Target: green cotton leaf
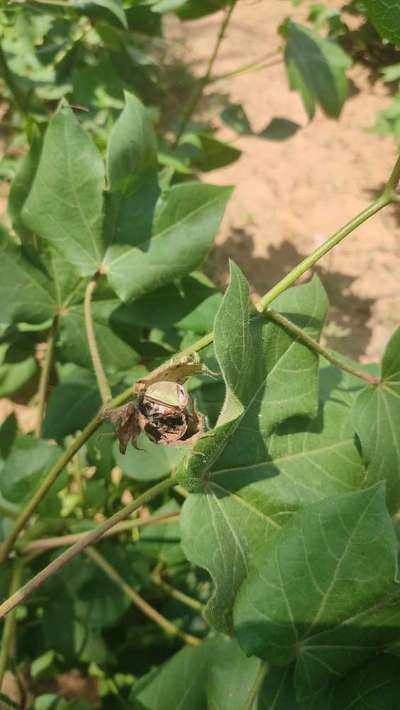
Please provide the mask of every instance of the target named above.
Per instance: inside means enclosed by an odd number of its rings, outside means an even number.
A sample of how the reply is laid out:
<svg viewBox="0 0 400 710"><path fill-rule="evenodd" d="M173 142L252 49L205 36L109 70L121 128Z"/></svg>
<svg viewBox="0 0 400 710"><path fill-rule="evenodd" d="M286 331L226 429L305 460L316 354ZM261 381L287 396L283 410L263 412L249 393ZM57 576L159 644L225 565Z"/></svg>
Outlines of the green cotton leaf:
<svg viewBox="0 0 400 710"><path fill-rule="evenodd" d="M123 300L135 299L186 275L195 269L202 263L211 247L221 221L227 201L231 193L231 188L221 187L198 183L188 183L174 186L163 193L159 199L153 216L154 205L149 207L148 224L141 230L134 222L130 223L129 236L123 229L121 234L116 233L117 240L109 247L106 258L106 265L108 281L119 297ZM138 209L146 210L146 204L138 204Z"/></svg>
<svg viewBox="0 0 400 710"><path fill-rule="evenodd" d="M6 324L14 323L23 321L32 324L39 324L53 318L57 304L54 298L52 285L46 274L34 265L22 248L16 245L5 235L0 233L0 322Z"/></svg>
<svg viewBox="0 0 400 710"><path fill-rule="evenodd" d="M111 328L114 324L134 326L142 328L157 328L163 330L173 327L183 330L201 334L210 332L213 328L215 316L222 299L222 295L208 278L200 272L196 272L178 281L156 290L130 303L120 305L113 313L110 318Z"/></svg>
<svg viewBox="0 0 400 710"><path fill-rule="evenodd" d="M376 654L380 648L398 638L400 623L399 594L395 580L397 573L397 542L392 522L386 508L384 485L379 484L369 489L331 497L308 506L299 512L266 544L262 545L253 561L252 567L238 594L234 609L234 633L245 653L257 655L278 666L296 662L295 681L298 701L305 702Z"/></svg>
<svg viewBox="0 0 400 710"><path fill-rule="evenodd" d="M394 334L388 344L383 357L381 371L381 384L366 387L359 394L354 404L353 411L353 423L361 443L362 454L367 466L366 484L370 485L375 482L385 480L387 487L387 499L390 510L394 512L398 509L400 502L400 328Z"/></svg>
<svg viewBox="0 0 400 710"><path fill-rule="evenodd" d="M27 435L21 435L16 439L13 449L6 461L0 475L0 492L7 500L21 505L28 501L36 488L44 478L51 466L63 451L58 446L54 446L43 440L39 440Z"/></svg>
<svg viewBox="0 0 400 710"><path fill-rule="evenodd" d="M398 0L365 0L368 16L371 22L383 38L397 45L400 44L400 6Z"/></svg>
<svg viewBox="0 0 400 710"><path fill-rule="evenodd" d="M43 427L43 437L51 439L60 440L69 434L73 434L78 430L82 430L91 419L99 410L101 403L96 379L93 373L70 365L67 375L52 390L48 402Z"/></svg>
<svg viewBox="0 0 400 710"><path fill-rule="evenodd" d="M288 514L307 502L323 497L323 486L315 475L321 476L322 449L329 453L339 427L341 442L330 461L326 485L336 492L351 489L353 480L359 482L363 470L357 452L352 449L353 432L349 430L347 409L333 408L327 420L322 412L314 427L307 418L317 414L317 381L318 359L315 353L263 314L250 315L247 283L237 267L233 267L230 284L216 319L214 335L215 352L227 387L226 398L217 427L200 440L189 460L178 469L178 479L194 491L183 506L182 519L183 545L189 560L208 570L215 584L215 592L206 610L207 619L219 630L229 630L232 605L239 586L247 574L250 561L258 546L278 528ZM314 337L318 337L326 314L328 300L316 276L311 282L288 291L275 301L276 308ZM297 486L290 459L297 453L303 484ZM289 419L281 434L271 437L274 427ZM341 451L350 456L348 461L341 456ZM302 415L300 422L291 418ZM321 432L326 422L326 434Z"/></svg>
<svg viewBox="0 0 400 710"><path fill-rule="evenodd" d="M136 546L145 556L169 566L186 563L186 559L182 550L180 542L181 541L179 519L175 522L164 525L149 526L144 528L140 531L140 539ZM180 507L175 500L171 500L152 513L159 516L180 512Z"/></svg>
<svg viewBox="0 0 400 710"><path fill-rule="evenodd" d="M140 332L131 327L128 333L124 333L125 328L120 328L118 322L112 320L113 313L119 306L119 300L92 301L92 313L95 336L103 366L108 374L118 373L131 368L139 361L139 356L134 346L135 343L139 343ZM66 362L72 362L84 368L91 370L93 366L87 340L84 312L84 306L80 304L68 306L60 322L60 330L61 334L60 351Z"/></svg>
<svg viewBox="0 0 400 710"><path fill-rule="evenodd" d="M236 0L201 0L201 4L196 0L186 0L185 4L176 12L181 20L193 20L216 12L224 8L231 6Z"/></svg>
<svg viewBox="0 0 400 710"><path fill-rule="evenodd" d="M37 373L38 369L37 361L33 355L28 355L26 351L20 350L12 344L6 343L0 344L0 397L7 397L18 391L24 385Z"/></svg>
<svg viewBox="0 0 400 710"><path fill-rule="evenodd" d="M399 691L399 680L398 676L399 664L398 658L386 654L371 661L342 680L325 696L317 698L315 706L309 710L320 710L321 706L328 710L378 710L394 710L398 707Z"/></svg>
<svg viewBox="0 0 400 710"><path fill-rule="evenodd" d="M314 116L316 103L320 104L324 112L330 117L338 118L344 103L348 95L348 82L345 71L351 66L352 61L339 45L332 40L321 37L317 32L299 24L289 21L285 27L287 42L285 52L285 58L290 87L298 91L302 97L305 108L310 118Z"/></svg>
<svg viewBox="0 0 400 710"><path fill-rule="evenodd" d="M157 144L154 130L148 113L140 100L133 95L125 92L125 106L114 125L109 138L107 161L108 177L110 185L112 191L119 190L126 192L132 181L137 179L144 175L157 171Z"/></svg>
<svg viewBox="0 0 400 710"><path fill-rule="evenodd" d="M154 669L134 684L129 698L130 706L150 710L170 710L177 707L181 710L202 710L206 708L222 710L243 710L256 679L260 664L257 658L246 658L235 641L221 638L212 638L194 647L186 646L160 667Z"/></svg>
<svg viewBox="0 0 400 710"><path fill-rule="evenodd" d="M239 134L244 135L252 135L253 131L246 113L242 105L237 103L231 103L221 112L220 116L223 122L230 128Z"/></svg>
<svg viewBox="0 0 400 710"><path fill-rule="evenodd" d="M21 215L24 205L32 186L40 159L43 141L43 136L36 130L33 136L31 145L29 150L19 165L17 172L11 184L8 202L8 213L10 217L13 228L18 235L25 246L33 246L34 242L34 236L31 232L25 225Z"/></svg>
<svg viewBox="0 0 400 710"><path fill-rule="evenodd" d="M139 481L156 481L166 476L174 468L178 465L185 455L185 447L165 447L154 444L145 436L141 436L138 443L139 451L130 445L123 456L120 452L117 445L115 445L115 457L116 463L127 477Z"/></svg>
<svg viewBox="0 0 400 710"><path fill-rule="evenodd" d="M297 701L295 689L293 681L293 667L290 666L280 669L269 667L263 683L259 691L256 706L257 710L300 710L300 706ZM308 706L307 710L311 710Z"/></svg>
<svg viewBox="0 0 400 710"><path fill-rule="evenodd" d="M62 105L51 120L46 132L41 157L31 191L25 203L22 214L23 221L31 230L50 242L78 271L83 276L92 275L100 266L102 258L102 224L104 173L104 166L99 152L79 123L72 110L67 105Z"/></svg>
<svg viewBox="0 0 400 710"><path fill-rule="evenodd" d="M79 570L79 564L82 568L82 561L70 567L63 577L71 594L75 596L78 603L78 610L86 620L89 626L96 628L102 628L114 625L131 605L131 601L127 596L91 559L86 559L84 569ZM106 541L100 548L101 553L130 586L138 590L147 582L149 574L149 562L135 547L131 542L120 546ZM67 582L66 575L70 575Z"/></svg>
<svg viewBox="0 0 400 710"><path fill-rule="evenodd" d="M205 172L224 167L236 161L241 156L242 151L227 143L219 141L210 135L199 133L194 134L185 134L180 143L181 148L188 146L193 147L190 156L190 165L199 170Z"/></svg>
<svg viewBox="0 0 400 710"><path fill-rule="evenodd" d="M94 8L95 9L98 7L109 11L113 16L117 18L121 25L126 29L128 27L125 13L120 0L72 0L71 6L78 8L82 8L83 11Z"/></svg>

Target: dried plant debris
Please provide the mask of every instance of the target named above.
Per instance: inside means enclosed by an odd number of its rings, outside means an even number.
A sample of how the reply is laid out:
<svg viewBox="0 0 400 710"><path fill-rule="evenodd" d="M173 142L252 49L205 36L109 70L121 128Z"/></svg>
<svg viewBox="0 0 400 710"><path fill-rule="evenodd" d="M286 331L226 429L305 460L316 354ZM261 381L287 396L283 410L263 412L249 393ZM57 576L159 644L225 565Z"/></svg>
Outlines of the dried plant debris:
<svg viewBox="0 0 400 710"><path fill-rule="evenodd" d="M148 378L138 381L134 387L138 400L136 405L132 402L112 410L106 410L102 417L111 423L119 440L121 453L125 453L129 440L136 449L138 436L143 432L152 442L165 446L191 445L203 434L205 427L205 417L197 411L194 403L182 384L191 376L197 374L216 376L200 362L198 356L194 354L178 360L173 360L160 368Z"/></svg>

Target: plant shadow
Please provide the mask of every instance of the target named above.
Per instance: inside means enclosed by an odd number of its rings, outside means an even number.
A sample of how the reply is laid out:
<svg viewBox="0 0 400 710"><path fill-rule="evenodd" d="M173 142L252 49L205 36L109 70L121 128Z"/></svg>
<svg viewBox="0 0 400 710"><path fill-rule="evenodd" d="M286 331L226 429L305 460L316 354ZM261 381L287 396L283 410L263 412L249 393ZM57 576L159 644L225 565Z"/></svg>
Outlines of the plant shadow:
<svg viewBox="0 0 400 710"><path fill-rule="evenodd" d="M294 268L307 255L298 250L294 244L286 240L277 246L271 245L267 248L265 257L256 255L254 239L250 231L243 228L232 228L223 244L215 246L210 255L205 266L206 273L221 287L226 285L228 278L228 262L230 257L236 262L246 275L256 293L263 294ZM331 269L327 266L318 265L312 269L320 278L328 294L330 305L328 320L324 333L324 341L328 347L340 350L343 354L356 359L365 353L373 331L368 323L371 316L374 298L361 298L352 291L355 276Z"/></svg>

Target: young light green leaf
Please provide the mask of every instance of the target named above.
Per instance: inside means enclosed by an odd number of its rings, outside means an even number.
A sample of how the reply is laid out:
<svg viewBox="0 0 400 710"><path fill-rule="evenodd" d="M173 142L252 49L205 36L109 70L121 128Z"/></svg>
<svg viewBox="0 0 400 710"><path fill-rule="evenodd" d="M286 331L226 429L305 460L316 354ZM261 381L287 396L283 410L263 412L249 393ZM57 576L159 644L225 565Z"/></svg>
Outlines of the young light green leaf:
<svg viewBox="0 0 400 710"><path fill-rule="evenodd" d="M395 44L400 44L400 6L397 0L365 0L369 18L372 23L384 39L386 39Z"/></svg>
<svg viewBox="0 0 400 710"><path fill-rule="evenodd" d="M157 170L157 144L154 130L148 114L141 101L133 95L125 92L125 107L115 123L110 135L107 160L109 181L112 191L119 190L127 192L132 182L136 181L142 176Z"/></svg>
<svg viewBox="0 0 400 710"><path fill-rule="evenodd" d="M348 82L345 71L351 66L351 59L338 44L321 36L317 32L299 24L289 21L285 28L287 35L287 42L285 52L285 58L289 81L291 88L299 91L309 117L313 118L316 103L320 104L324 112L330 117L337 118L340 113L348 94Z"/></svg>
<svg viewBox="0 0 400 710"><path fill-rule="evenodd" d="M139 707L145 710L170 710L178 707L182 710L204 710L204 708L214 708L220 710L243 710L257 675L260 663L256 658L247 658L235 641L220 638L206 640L197 647L185 647L162 666L153 670L134 685L130 697L131 707Z"/></svg>
<svg viewBox="0 0 400 710"><path fill-rule="evenodd" d="M116 241L109 247L106 262L109 283L122 300L137 298L188 274L199 266L206 256L211 246L221 221L226 203L231 193L231 188L221 187L197 183L187 183L172 187L161 196L155 212L151 234L147 228L138 231L135 224L131 222L129 242L127 235L116 234ZM153 218L150 214L149 227Z"/></svg>
<svg viewBox="0 0 400 710"><path fill-rule="evenodd" d="M227 386L227 396L217 428L199 442L191 458L178 472L178 478L197 492L185 502L182 515L183 545L189 559L209 571L217 588L207 608L207 619L220 630L229 630L232 604L239 586L247 573L250 559L258 545L280 526L282 517L305 503L325 495L314 472L320 469L320 450L331 451L333 430L338 427L342 433L337 450L331 452L329 488L335 492L350 489L362 470L358 456L352 449L353 432L348 433L347 410L333 409L326 435L321 433L322 414L315 429L315 436L310 435L309 422L304 419L285 430L285 436L269 439L272 429L286 419L297 415L312 416L317 413L317 357L312 351L261 313L253 316L249 322L250 308L245 280L237 268L233 267L230 285L217 316L214 333L217 358ZM327 309L326 294L315 277L310 283L290 290L276 301L276 307L313 336L318 337ZM291 464L293 455L293 466L302 466L298 487L293 479ZM351 452L348 460L343 462L341 452Z"/></svg>
<svg viewBox="0 0 400 710"><path fill-rule="evenodd" d="M234 628L240 644L247 654L255 654L278 666L296 662L295 680L298 700L306 701L372 656L384 645L398 637L400 622L400 598L394 581L397 573L397 544L393 526L386 509L384 486L380 484L366 490L331 497L306 507L291 518L290 522L266 545L261 546L254 560L252 569L239 591L234 608Z"/></svg>
<svg viewBox="0 0 400 710"><path fill-rule="evenodd" d="M367 465L367 482L371 484L384 479L387 484L387 499L389 507L393 512L397 510L400 502L400 328L394 334L388 344L382 360L381 381L379 385L371 385L362 390L355 401L353 409L353 420L355 429L360 439L363 457Z"/></svg>
<svg viewBox="0 0 400 710"><path fill-rule="evenodd" d="M42 323L52 318L55 312L56 304L52 291L52 285L46 274L31 263L27 255L22 248L17 246L4 234L0 232L0 322L5 324L23 321L34 324Z"/></svg>
<svg viewBox="0 0 400 710"><path fill-rule="evenodd" d="M54 245L77 269L81 275L90 275L96 272L102 260L102 223L104 171L103 162L97 149L81 126L70 108L63 104L51 120L46 132L41 157L31 191L25 203L22 214L23 221L31 230Z"/></svg>

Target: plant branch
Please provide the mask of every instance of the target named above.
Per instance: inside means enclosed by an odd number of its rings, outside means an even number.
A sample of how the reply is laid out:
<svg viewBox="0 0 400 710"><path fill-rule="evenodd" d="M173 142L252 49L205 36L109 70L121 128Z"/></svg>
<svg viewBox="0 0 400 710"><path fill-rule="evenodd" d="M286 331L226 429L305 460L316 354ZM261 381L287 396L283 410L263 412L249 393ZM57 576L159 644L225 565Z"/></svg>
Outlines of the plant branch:
<svg viewBox="0 0 400 710"><path fill-rule="evenodd" d="M357 368L353 367L335 356L327 349L288 319L284 316L269 307L265 312L265 315L300 339L314 351L321 355L335 366L365 381L369 384L379 384L381 378L369 374Z"/></svg>
<svg viewBox="0 0 400 710"><path fill-rule="evenodd" d="M260 299L257 305L258 310L263 310L267 309L271 302L288 288L294 284L297 280L325 255L330 251L347 236L367 220L393 201L391 195L384 193L374 201L354 218L338 230L313 252L303 260L282 279Z"/></svg>
<svg viewBox="0 0 400 710"><path fill-rule="evenodd" d="M273 59L250 63L231 71L218 75L210 77L208 84L215 83L219 81L237 77L247 73L260 70L269 68L276 65L280 64L284 61L282 56L278 56Z"/></svg>
<svg viewBox="0 0 400 710"><path fill-rule="evenodd" d="M10 596L4 603L0 605L0 619L25 600L49 578L63 568L67 563L73 559L88 547L92 545L105 535L110 529L127 518L135 511L171 487L175 484L175 479L170 477L155 485L105 521L89 532L84 534L80 540L66 550L30 580L21 588Z"/></svg>
<svg viewBox="0 0 400 710"><path fill-rule="evenodd" d="M323 244L282 279L260 299L256 306L258 310L266 310L274 299L295 283L297 279L355 229L387 205L395 201L393 192L385 192L352 220L326 240ZM16 525L0 549L0 563L6 559L18 536L64 467L87 440L103 423L101 411L90 422L54 465L26 507L18 517ZM210 332L191 345L180 352L178 356L182 357L193 352L198 352L205 348L213 342L213 332ZM109 407L117 407L126 402L132 395L132 388L129 387L110 402ZM400 158L399 158L388 182L391 191L397 187L396 180L400 172ZM161 366L148 375L150 379L156 373L161 372L163 368L168 367L168 362Z"/></svg>
<svg viewBox="0 0 400 710"><path fill-rule="evenodd" d="M22 93L16 83L13 75L8 66L5 54L0 43L0 76L2 76L5 83L8 89L14 98L15 104L22 115L25 116L27 112L25 106L25 102L24 97Z"/></svg>
<svg viewBox="0 0 400 710"><path fill-rule="evenodd" d="M245 705L243 710L252 710L252 709L257 698L262 685L269 668L268 664L265 661L260 663L256 678Z"/></svg>
<svg viewBox="0 0 400 710"><path fill-rule="evenodd" d="M199 644L201 640L193 636L182 631L149 604L129 585L125 581L119 574L98 551L91 547L84 550L88 556L94 561L113 582L124 592L133 603L139 609L149 618L157 624L170 636L178 636L186 643L193 646Z"/></svg>
<svg viewBox="0 0 400 710"><path fill-rule="evenodd" d="M16 610L14 610L7 618L5 622L1 641L0 656L0 691L2 687L5 673L7 669L15 638L16 624ZM10 597L17 591L21 583L22 571L23 566L20 559L14 561L9 593L10 591Z"/></svg>
<svg viewBox="0 0 400 710"><path fill-rule="evenodd" d="M212 71L221 45L223 41L236 4L237 0L233 0L232 4L228 8L221 23L214 47L208 60L205 72L202 78L198 80L197 84L186 108L183 113L182 119L174 143L175 147L177 145L193 115L202 96L204 88L210 83Z"/></svg>
<svg viewBox="0 0 400 710"><path fill-rule="evenodd" d="M58 317L55 316L49 332L45 356L41 371L38 394L37 422L35 430L35 434L39 439L42 435L43 420L45 412L47 395L50 375L53 361L53 357L58 326Z"/></svg>
<svg viewBox="0 0 400 710"><path fill-rule="evenodd" d="M152 526L175 523L179 518L179 513L172 513L158 516L150 516L146 518L140 518L119 523L105 533L103 537L114 536L134 529ZM38 552L43 552L47 550L74 544L80 541L88 532L81 533L71 534L60 536L56 536L34 540L21 545L18 549L23 553Z"/></svg>
<svg viewBox="0 0 400 710"><path fill-rule="evenodd" d="M112 398L112 393L105 374L98 348L96 340L93 322L92 307L92 296L97 284L98 277L96 275L88 284L85 291L84 304L85 325L88 345L96 376L99 390L103 404L107 404Z"/></svg>
<svg viewBox="0 0 400 710"><path fill-rule="evenodd" d="M55 463L26 506L17 518L15 526L3 543L0 548L0 564L5 561L14 545L20 533L24 528L27 523L48 491L61 473L66 465L87 440L97 429L103 422L101 414L96 415L81 433Z"/></svg>
<svg viewBox="0 0 400 710"><path fill-rule="evenodd" d="M152 579L155 584L163 591L170 596L178 601L194 610L201 613L203 610L203 604L197 600L189 596L182 592L163 580L159 572L155 571L152 575Z"/></svg>
<svg viewBox="0 0 400 710"><path fill-rule="evenodd" d="M400 156L399 156L394 166L390 176L386 184L385 189L383 194L388 196L392 202L394 197L398 197L398 193L395 193L396 189L397 189L400 178Z"/></svg>

